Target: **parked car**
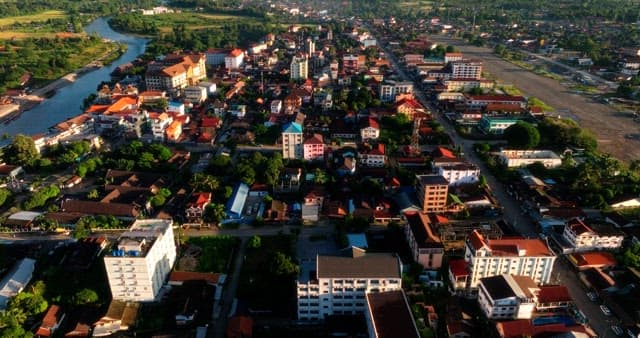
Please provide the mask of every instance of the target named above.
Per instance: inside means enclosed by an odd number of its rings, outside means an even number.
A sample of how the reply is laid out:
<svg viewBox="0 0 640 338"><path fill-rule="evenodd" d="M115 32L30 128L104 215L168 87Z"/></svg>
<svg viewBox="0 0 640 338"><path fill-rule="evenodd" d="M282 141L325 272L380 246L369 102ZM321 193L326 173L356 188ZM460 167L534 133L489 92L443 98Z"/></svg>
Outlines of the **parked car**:
<svg viewBox="0 0 640 338"><path fill-rule="evenodd" d="M605 305L600 305L600 308L604 315L607 316L612 316L612 313L610 309Z"/></svg>
<svg viewBox="0 0 640 338"><path fill-rule="evenodd" d="M594 302L597 301L598 297L596 293L594 292L587 292L587 294L586 294L589 299L590 300Z"/></svg>
<svg viewBox="0 0 640 338"><path fill-rule="evenodd" d="M617 336L622 336L624 333L624 331L621 326L617 325L613 325L612 324L611 329Z"/></svg>

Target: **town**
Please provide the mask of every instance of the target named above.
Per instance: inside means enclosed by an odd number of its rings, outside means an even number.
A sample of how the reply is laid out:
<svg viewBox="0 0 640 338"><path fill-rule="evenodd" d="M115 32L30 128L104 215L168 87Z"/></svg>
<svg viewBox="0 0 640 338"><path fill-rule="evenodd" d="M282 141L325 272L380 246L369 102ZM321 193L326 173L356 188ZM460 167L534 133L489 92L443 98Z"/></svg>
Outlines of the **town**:
<svg viewBox="0 0 640 338"><path fill-rule="evenodd" d="M282 19L278 25L234 26L242 40L209 47L184 25L176 25L130 62L115 64L112 71L82 103L82 111L38 133L6 136L0 167L0 337L424 337L640 337L640 241L640 164L629 158L618 159L602 148L603 133L584 127L581 112L556 110L543 95L533 96L525 86L553 79L546 67L527 68L538 59L515 59L529 84L508 83L486 69L500 64L468 46L494 40L491 57L507 59L536 52L529 43L503 41L509 34L476 35L466 32L464 20L435 15L423 18L339 14L338 4L318 5L273 1L256 7ZM206 18L208 8L184 6L139 7L110 20L123 33L148 33L170 17ZM582 87L602 85L619 92L633 80L622 78L593 79L573 66L593 66L592 58L575 57L565 69ZM13 105L27 94L28 78L4 96L3 105ZM623 58L621 72L635 77L640 66L636 55ZM255 18L261 10L239 7L222 13ZM613 101L629 104L630 92L622 99L598 95L600 107ZM615 149L633 157L635 138ZM554 93L558 100L576 100L573 93ZM562 52L543 44L547 56Z"/></svg>

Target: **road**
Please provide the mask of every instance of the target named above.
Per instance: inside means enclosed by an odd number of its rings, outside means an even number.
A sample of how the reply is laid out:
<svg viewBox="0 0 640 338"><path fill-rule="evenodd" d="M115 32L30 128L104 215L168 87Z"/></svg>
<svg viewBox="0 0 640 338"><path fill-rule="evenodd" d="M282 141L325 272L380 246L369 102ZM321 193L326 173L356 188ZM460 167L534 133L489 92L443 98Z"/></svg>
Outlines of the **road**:
<svg viewBox="0 0 640 338"><path fill-rule="evenodd" d="M583 127L594 133L598 140L599 149L610 154L619 159L626 162L640 158L640 147L636 140L625 139L625 135L638 133L640 125L634 122L631 115L621 113L611 106L595 102L589 98L578 94L555 80L534 73L497 57L490 48L469 45L463 40L440 35L433 35L429 37L435 42L452 46L464 53L465 57L483 60L484 70L497 78L500 82L513 85L522 91L526 96L535 96L554 108L563 116L572 118Z"/></svg>
<svg viewBox="0 0 640 338"><path fill-rule="evenodd" d="M519 202L507 193L503 185L495 178L484 164L476 155L473 149L473 142L466 141L459 136L453 127L441 114L433 114L437 120L441 123L455 144L460 146L469 162L479 167L485 177L492 192L502 206L504 218L523 236L531 238L537 238L536 227L528 216L523 211ZM570 294L574 300L577 307L583 311L589 319L589 325L602 337L613 333L610 328L613 318L605 317L599 309L599 305L590 301L587 297L581 282L564 258L560 257L556 260L554 271L557 275L557 281L552 281L568 287ZM389 59L394 69L403 80L412 81L397 61L394 55L387 50L385 46L380 46ZM420 90L414 93L419 101L432 112L436 111ZM504 63L512 68L516 66L501 60L500 65ZM482 55L488 54L485 49ZM492 67L500 67L497 63ZM523 70L519 68L517 69L519 73ZM480 58L480 54L473 55ZM497 58L491 53L492 58Z"/></svg>
<svg viewBox="0 0 640 338"><path fill-rule="evenodd" d="M233 265L233 270L226 280L222 295L220 306L219 316L217 319L213 317L213 330L210 332L209 337L216 338L225 338L227 323L229 317L232 304L235 298L240 276L242 265L247 244L247 237L242 237L241 242L238 248L238 252L236 253ZM213 313L216 313L215 308Z"/></svg>

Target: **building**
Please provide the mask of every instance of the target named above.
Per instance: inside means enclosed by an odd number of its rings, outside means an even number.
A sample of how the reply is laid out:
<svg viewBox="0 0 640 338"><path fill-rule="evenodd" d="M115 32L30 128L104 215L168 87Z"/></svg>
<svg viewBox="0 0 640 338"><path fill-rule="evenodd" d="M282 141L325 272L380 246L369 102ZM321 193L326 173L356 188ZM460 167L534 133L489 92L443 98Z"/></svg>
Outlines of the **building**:
<svg viewBox="0 0 640 338"><path fill-rule="evenodd" d="M483 64L481 60L458 60L450 62L451 72L451 78L481 79L482 75Z"/></svg>
<svg viewBox="0 0 640 338"><path fill-rule="evenodd" d="M243 182L237 184L231 196L226 205L225 211L228 218L235 219L242 219L242 211L246 202L248 196L249 190L249 186Z"/></svg>
<svg viewBox="0 0 640 338"><path fill-rule="evenodd" d="M33 259L25 258L14 264L11 270L7 272L5 276L0 283L0 310L5 310L9 299L19 294L30 281L34 270L36 261Z"/></svg>
<svg viewBox="0 0 640 338"><path fill-rule="evenodd" d="M508 167L523 167L538 162L542 163L547 168L554 168L560 166L562 163L562 159L552 151L548 150L501 150L498 156L501 162Z"/></svg>
<svg viewBox="0 0 640 338"><path fill-rule="evenodd" d="M551 278L553 266L556 256L542 239L527 239L520 237L486 240L478 230L474 230L467 239L465 247L465 260L468 268L470 279L469 286L473 289L477 288L481 278L507 274L529 276L538 284L548 284Z"/></svg>
<svg viewBox="0 0 640 338"><path fill-rule="evenodd" d="M437 167L437 173L442 176L448 181L450 186L454 186L462 184L473 184L479 182L480 172L479 168L473 164L467 163L463 163L461 164L446 165Z"/></svg>
<svg viewBox="0 0 640 338"><path fill-rule="evenodd" d="M245 52L240 49L233 49L225 56L224 60L225 68L229 70L235 70L241 67L243 63L244 59L244 53Z"/></svg>
<svg viewBox="0 0 640 338"><path fill-rule="evenodd" d="M359 161L364 167L381 168L385 166L387 162L387 157L385 153L385 145L380 142L377 146L367 147L363 149L358 152L358 157Z"/></svg>
<svg viewBox="0 0 640 338"><path fill-rule="evenodd" d="M448 191L449 182L441 175L416 175L417 179L417 184L416 189L418 200L423 211L426 212L441 212L446 211Z"/></svg>
<svg viewBox="0 0 640 338"><path fill-rule="evenodd" d="M380 135L380 127L378 122L372 118L368 118L363 122L361 126L360 131L361 140L365 141L368 140L376 140Z"/></svg>
<svg viewBox="0 0 640 338"><path fill-rule="evenodd" d="M478 287L478 301L481 310L487 318L496 320L515 319L530 319L535 310L536 300L535 294L539 290L535 282L529 276L517 276L509 274L503 274L501 275L481 278Z"/></svg>
<svg viewBox="0 0 640 338"><path fill-rule="evenodd" d="M370 293L366 295L367 309L365 313L365 317L369 334L369 338L417 338L421 337L418 330L410 307L403 290L401 289L396 291L392 291L375 293Z"/></svg>
<svg viewBox="0 0 640 338"><path fill-rule="evenodd" d="M394 102L397 95L402 94L413 93L413 83L409 81L397 82L388 80L381 84L379 91L380 100L383 102Z"/></svg>
<svg viewBox="0 0 640 338"><path fill-rule="evenodd" d="M308 60L306 57L298 56L293 56L290 66L290 79L295 81L308 78Z"/></svg>
<svg viewBox="0 0 640 338"><path fill-rule="evenodd" d="M408 243L413 256L414 261L420 264L426 269L440 269L444 254L444 247L439 237L433 233L429 219L427 215L419 212L404 213L407 223L404 228L405 238Z"/></svg>
<svg viewBox="0 0 640 338"><path fill-rule="evenodd" d="M59 327L66 316L62 309L57 305L51 305L47 311L43 319L41 324L36 332L36 337L52 337L54 333Z"/></svg>
<svg viewBox="0 0 640 338"><path fill-rule="evenodd" d="M283 103L282 100L273 100L270 105L270 110L272 114L279 114L281 111L283 107Z"/></svg>
<svg viewBox="0 0 640 338"><path fill-rule="evenodd" d="M204 54L168 54L161 60L150 63L145 74L145 83L148 91L175 91L190 85L196 85L201 80L206 78L206 58Z"/></svg>
<svg viewBox="0 0 640 338"><path fill-rule="evenodd" d="M563 237L573 248L574 252L584 251L605 250L615 250L621 248L624 237L624 233L610 229L606 229L609 231L604 231L598 232L578 218L574 218L566 222L563 233Z"/></svg>
<svg viewBox="0 0 640 338"><path fill-rule="evenodd" d="M395 254L383 253L367 253L361 249L353 247L344 250L342 256L329 256L317 255L315 262L309 262L301 264L301 273L297 282L297 301L298 309L297 314L299 320L320 320L329 315L365 313L366 309L366 294L380 292L401 290L401 262Z"/></svg>
<svg viewBox="0 0 640 338"><path fill-rule="evenodd" d="M225 57L230 53L230 49L217 49L209 48L205 53L206 60L206 64L214 66L225 65Z"/></svg>
<svg viewBox="0 0 640 338"><path fill-rule="evenodd" d="M449 270L448 268L449 279L451 283L451 287L453 291L460 291L468 289L469 273L467 269L467 265L464 259L454 259L449 261Z"/></svg>
<svg viewBox="0 0 640 338"><path fill-rule="evenodd" d="M188 86L183 89L183 94L185 99L189 100L191 103L198 104L206 100L208 96L207 88L206 87L198 86Z"/></svg>
<svg viewBox="0 0 640 338"><path fill-rule="evenodd" d="M158 219L136 220L128 231L120 235L116 245L103 257L113 300L144 302L157 300L159 292L171 270L176 259L176 246L173 233L172 220Z"/></svg>
<svg viewBox="0 0 640 338"><path fill-rule="evenodd" d="M550 285L546 286L540 286L536 295L537 298L536 303L536 312L548 312L565 311L571 307L573 301L566 286L562 285Z"/></svg>
<svg viewBox="0 0 640 338"><path fill-rule="evenodd" d="M526 108L527 101L524 97L520 96L502 95L471 95L465 94L465 104L467 109L474 110L480 110L486 107L491 104L510 105L516 105L522 108Z"/></svg>
<svg viewBox="0 0 640 338"><path fill-rule="evenodd" d="M158 140L163 141L165 140L165 131L168 127L173 121L173 117L166 113L162 113L155 118L151 118L151 127L154 140Z"/></svg>
<svg viewBox="0 0 640 338"><path fill-rule="evenodd" d="M321 160L324 159L324 142L322 134L318 134L316 133L304 139L303 144L303 156L304 160L309 161Z"/></svg>
<svg viewBox="0 0 640 338"><path fill-rule="evenodd" d="M304 50L306 54L306 55L310 56L316 53L316 45L314 40L310 38L307 38L305 41L304 46Z"/></svg>
<svg viewBox="0 0 640 338"><path fill-rule="evenodd" d="M504 134L505 130L511 126L515 124L522 119L518 117L502 116L493 116L483 115L480 119L478 123L478 127L483 133L488 134L492 134L499 135Z"/></svg>
<svg viewBox="0 0 640 338"><path fill-rule="evenodd" d="M303 134L302 127L299 123L291 122L283 126L282 135L282 149L283 159L303 159L304 155L303 138Z"/></svg>

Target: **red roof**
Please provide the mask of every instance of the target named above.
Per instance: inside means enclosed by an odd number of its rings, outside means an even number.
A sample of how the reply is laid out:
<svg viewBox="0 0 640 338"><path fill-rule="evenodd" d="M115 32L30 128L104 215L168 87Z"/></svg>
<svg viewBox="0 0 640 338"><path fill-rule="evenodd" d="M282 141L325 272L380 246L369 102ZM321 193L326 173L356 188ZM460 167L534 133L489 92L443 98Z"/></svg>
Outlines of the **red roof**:
<svg viewBox="0 0 640 338"><path fill-rule="evenodd" d="M365 129L366 127L370 127L376 129L380 129L379 124L377 121L371 118L370 117L364 125Z"/></svg>
<svg viewBox="0 0 640 338"><path fill-rule="evenodd" d="M513 338L527 336L537 336L545 334L548 335L552 333L562 333L574 331L585 333L587 329L583 326L578 324L574 325L566 325L563 323L559 323L543 325L534 325L529 319L523 319L519 320L516 320L500 322L496 324L497 330L501 337L508 338Z"/></svg>
<svg viewBox="0 0 640 338"><path fill-rule="evenodd" d="M253 321L250 317L244 316L236 316L229 319L227 325L227 338L243 338L252 337L252 333Z"/></svg>
<svg viewBox="0 0 640 338"><path fill-rule="evenodd" d="M521 101L519 102L525 101L524 97L520 96L502 95L469 95L468 97L473 100L482 101Z"/></svg>
<svg viewBox="0 0 640 338"><path fill-rule="evenodd" d="M230 56L235 57L239 56L244 53L243 52L241 49L234 49L230 52Z"/></svg>
<svg viewBox="0 0 640 338"><path fill-rule="evenodd" d="M438 147L435 151L435 153L439 156L433 156L436 157L452 158L456 158L455 154L450 150L446 148L442 147Z"/></svg>
<svg viewBox="0 0 640 338"><path fill-rule="evenodd" d="M566 286L560 285L555 286L540 286L540 290L538 296L538 302L541 303L562 302L571 301L572 299L570 295Z"/></svg>
<svg viewBox="0 0 640 338"><path fill-rule="evenodd" d="M61 315L62 315L60 307L57 305L51 305L48 310L43 320L41 325L35 334L42 337L50 337L53 332L52 330L57 323L60 319Z"/></svg>
<svg viewBox="0 0 640 338"><path fill-rule="evenodd" d="M573 232L578 235L589 232L593 232L593 230L587 226L584 222L577 218L575 218L568 221L567 225L571 230Z"/></svg>
<svg viewBox="0 0 640 338"><path fill-rule="evenodd" d="M575 265L579 267L598 266L602 267L605 266L612 266L618 264L615 258L612 253L606 252L586 252L588 253L574 254L570 254L570 260L574 262Z"/></svg>
<svg viewBox="0 0 640 338"><path fill-rule="evenodd" d="M202 127L205 128L217 128L220 126L221 122L221 121L219 118L215 117L203 117L202 122Z"/></svg>
<svg viewBox="0 0 640 338"><path fill-rule="evenodd" d="M476 230L474 230L469 236L469 240L472 246L475 250L477 250L485 246L484 239L482 235Z"/></svg>
<svg viewBox="0 0 640 338"><path fill-rule="evenodd" d="M465 276L469 275L467 268L467 265L464 259L456 259L449 261L449 269L455 278L456 277Z"/></svg>
<svg viewBox="0 0 640 338"><path fill-rule="evenodd" d="M201 281L201 280L205 281L209 284L217 284L222 274L206 273L201 272L179 271L174 271L170 273L169 282L174 282L197 281Z"/></svg>

